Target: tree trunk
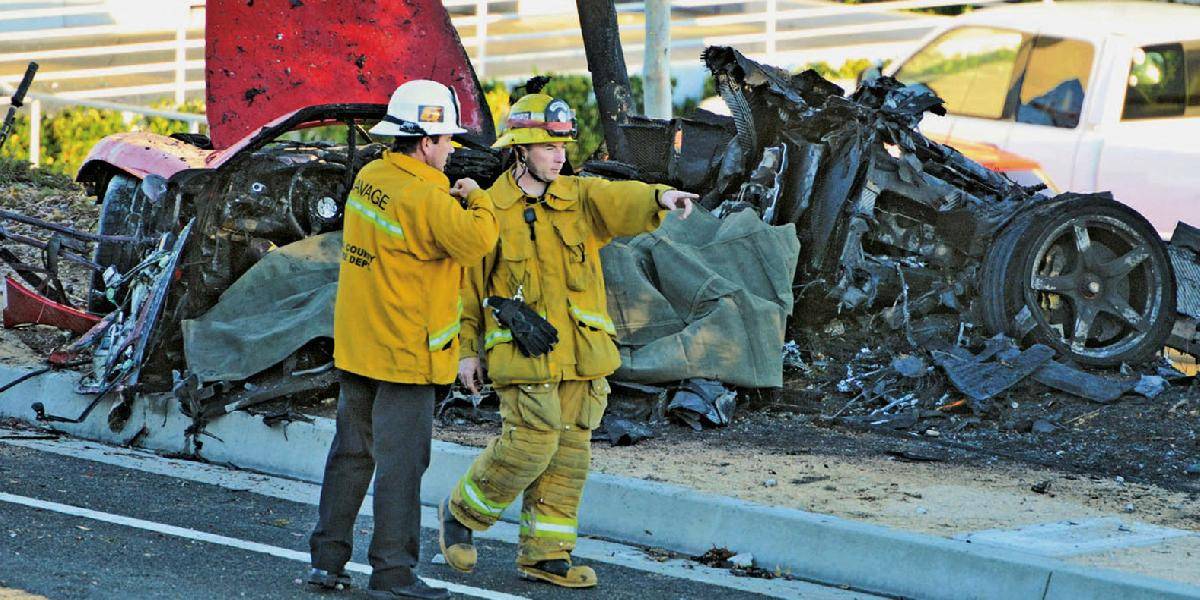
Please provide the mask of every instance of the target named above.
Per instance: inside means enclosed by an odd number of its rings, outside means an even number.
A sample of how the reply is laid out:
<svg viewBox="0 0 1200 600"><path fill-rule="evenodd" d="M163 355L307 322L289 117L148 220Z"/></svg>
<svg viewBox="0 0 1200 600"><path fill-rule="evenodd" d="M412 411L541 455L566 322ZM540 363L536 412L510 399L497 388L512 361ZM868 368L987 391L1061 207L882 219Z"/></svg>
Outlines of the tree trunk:
<svg viewBox="0 0 1200 600"><path fill-rule="evenodd" d="M614 0L576 0L588 66L591 73L606 144L611 159L618 160L626 159L629 155L627 143L619 125L626 121L630 109L631 90L620 39Z"/></svg>

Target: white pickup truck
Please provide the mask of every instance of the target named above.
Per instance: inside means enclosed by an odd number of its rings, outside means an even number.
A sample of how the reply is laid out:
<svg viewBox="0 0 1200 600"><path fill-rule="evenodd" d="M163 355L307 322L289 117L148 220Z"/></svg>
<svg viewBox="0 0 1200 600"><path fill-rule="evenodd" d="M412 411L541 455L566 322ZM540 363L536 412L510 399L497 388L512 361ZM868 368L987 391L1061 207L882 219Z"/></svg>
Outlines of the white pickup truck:
<svg viewBox="0 0 1200 600"><path fill-rule="evenodd" d="M982 10L964 15L930 35L912 54L891 65L885 72L907 83L926 83L945 100L947 116L927 115L920 128L929 137L953 144L957 141L987 144L1035 160L1057 189L1076 191L1110 190L1116 199L1140 211L1164 237L1169 237L1177 221L1200 223L1200 7L1150 3L1080 3L1018 5Z"/></svg>

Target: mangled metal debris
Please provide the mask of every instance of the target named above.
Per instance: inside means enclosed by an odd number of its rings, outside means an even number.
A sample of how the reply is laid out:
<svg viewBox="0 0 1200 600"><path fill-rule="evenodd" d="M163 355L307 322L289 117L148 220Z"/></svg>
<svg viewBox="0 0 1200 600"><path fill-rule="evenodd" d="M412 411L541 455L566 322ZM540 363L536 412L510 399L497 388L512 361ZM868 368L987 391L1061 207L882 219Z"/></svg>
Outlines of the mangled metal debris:
<svg viewBox="0 0 1200 600"><path fill-rule="evenodd" d="M625 418L606 415L603 419L600 427L593 432L593 440L599 439L608 441L612 446L625 446L637 444L641 441L655 437L652 429L644 423Z"/></svg>
<svg viewBox="0 0 1200 600"><path fill-rule="evenodd" d="M717 380L693 379L684 382L674 394L667 407L668 414L690 426L693 430L701 431L706 423L713 426L726 426L731 422L736 406L737 392L727 388Z"/></svg>
<svg viewBox="0 0 1200 600"><path fill-rule="evenodd" d="M853 396L848 405L872 407L866 421L873 424L915 422L921 412L951 405L950 390L967 395L981 412L987 400L1027 379L1103 403L1136 389L1155 393L1150 379L1104 377L1078 367L1113 367L1146 362L1166 345L1176 318L1175 276L1186 248L1168 251L1146 220L1105 193L1048 195L1043 186L1024 187L919 134L916 127L925 112L942 114L941 101L925 86L910 86L886 77L868 81L850 95L811 72L794 75L750 60L732 48L708 48L703 56L732 115L726 118L700 113L697 119L637 120L626 132L640 140L675 140L674 151L649 158L636 152L629 157L637 176L703 193L703 204L720 217L751 210L770 225L793 225L802 246L793 282L798 293L790 330L818 329L853 315L864 327L886 326L902 345L881 354L914 354L892 364L884 356L868 357L860 367L849 365L837 391ZM920 356L932 359L948 374L955 391L923 375ZM1176 326L1172 344L1181 348L1198 339L1194 326ZM804 357L792 350L788 364L804 365Z"/></svg>
<svg viewBox="0 0 1200 600"><path fill-rule="evenodd" d="M1007 390L1032 374L1053 357L1054 352L1051 348L1039 344L1023 351L1019 350L1008 356L1002 356L991 348L987 348L977 356L963 349L955 348L951 352L933 351L934 359L943 370L957 389L973 400L980 402L988 400Z"/></svg>
<svg viewBox="0 0 1200 600"><path fill-rule="evenodd" d="M94 394L94 401L75 418L46 414L42 408L33 407L40 420L79 422L86 418L102 398L111 392L119 395L121 399L109 412L109 426L120 431L128 417L134 393L137 389L148 349L162 338L162 315L167 303L168 293L193 225L190 221L178 234L165 234L160 237L158 245L142 260L127 272L119 274L110 268L105 274L109 300L120 302L115 311L100 321L86 334L70 346L53 357L53 362L64 363L73 360L77 354L89 350L91 369L84 373L77 386L79 393Z"/></svg>

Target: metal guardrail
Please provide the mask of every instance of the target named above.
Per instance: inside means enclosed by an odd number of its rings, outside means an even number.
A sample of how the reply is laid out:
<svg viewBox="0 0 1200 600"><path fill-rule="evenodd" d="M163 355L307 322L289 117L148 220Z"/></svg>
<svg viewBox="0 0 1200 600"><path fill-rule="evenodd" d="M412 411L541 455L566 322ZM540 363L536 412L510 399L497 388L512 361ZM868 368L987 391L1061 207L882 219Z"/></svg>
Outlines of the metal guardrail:
<svg viewBox="0 0 1200 600"><path fill-rule="evenodd" d="M781 56L781 43L851 35L911 32L928 29L941 21L938 17L896 12L964 5L960 0L896 0L865 4L820 4L805 0L672 0L672 27L682 31L673 38L671 50L689 50L711 45L735 45L753 47L747 54L774 64ZM204 41L188 35L203 23L204 0L177 0L187 5L187 19L178 19L173 40L126 43L5 53L0 53L0 62L65 60L174 51L174 60L115 66L42 71L38 77L39 83L173 72L172 82L75 90L53 94L31 93L31 121L38 124L31 133L31 146L38 142L43 103L88 106L189 122L195 130L205 116L106 102L101 99L146 95L173 94L176 104L182 104L188 92L205 89L203 79L188 79L188 73L203 69L204 60L187 60L187 51L204 47ZM526 17L512 7L522 0L443 0L481 79L488 77L490 69L523 64L542 65L548 60L575 61L585 58L580 27L570 25L575 3L561 0L563 26L535 32L519 26ZM76 38L130 33L136 30L119 23L0 32L0 42ZM5 0L0 0L0 23L32 19L75 18L107 14L107 3L101 0L60 7L4 10ZM631 71L639 71L644 45L639 39L628 39L624 45ZM876 21L813 27L813 19L833 19L870 14ZM633 22L620 26L622 37L633 38L645 30L643 23ZM622 15L635 15L645 10L644 2L617 4ZM20 78L20 74L0 77L0 85L12 88ZM975 0L972 5L997 3L1002 0ZM36 163L38 153L31 147L30 158Z"/></svg>

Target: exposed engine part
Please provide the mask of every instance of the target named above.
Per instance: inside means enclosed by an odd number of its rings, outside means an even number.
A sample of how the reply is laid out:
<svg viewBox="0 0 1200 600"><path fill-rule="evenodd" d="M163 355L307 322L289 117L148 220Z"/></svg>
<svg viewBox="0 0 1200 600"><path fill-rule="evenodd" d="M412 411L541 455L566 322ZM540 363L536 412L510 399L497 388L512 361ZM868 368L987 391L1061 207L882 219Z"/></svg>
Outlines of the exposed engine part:
<svg viewBox="0 0 1200 600"><path fill-rule="evenodd" d="M751 173L747 181L743 183L738 194L738 201L753 205L766 222L773 222L776 211L779 196L782 190L782 176L787 167L787 145L779 145L763 149L761 162Z"/></svg>

